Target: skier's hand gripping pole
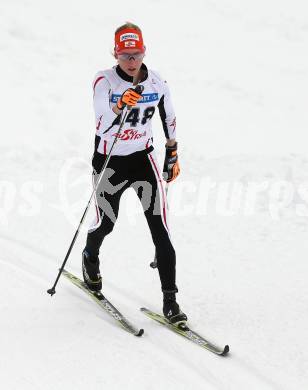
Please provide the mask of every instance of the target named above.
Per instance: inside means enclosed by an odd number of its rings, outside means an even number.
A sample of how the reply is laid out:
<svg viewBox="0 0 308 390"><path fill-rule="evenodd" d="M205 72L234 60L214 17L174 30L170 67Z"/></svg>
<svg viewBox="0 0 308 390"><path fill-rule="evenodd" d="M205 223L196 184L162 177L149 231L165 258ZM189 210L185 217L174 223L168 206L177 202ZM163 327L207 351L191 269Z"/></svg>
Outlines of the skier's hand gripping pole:
<svg viewBox="0 0 308 390"><path fill-rule="evenodd" d="M163 177L166 182L169 183L175 180L180 173L180 169L178 160L177 147L177 142L172 146L170 146L166 144L166 150L164 163L163 172Z"/></svg>
<svg viewBox="0 0 308 390"><path fill-rule="evenodd" d="M128 112L132 108L126 104L123 108L122 115L120 123L119 128L115 137L109 153L106 159L99 177L94 187L91 195L87 205L79 223L79 225L75 233L73 238L57 276L55 281L52 287L46 291L52 296L56 293L55 289L57 284L66 264L79 233L81 227L83 223L89 209L91 202L96 191L103 176L105 170L110 159L112 151L118 139L118 135L119 135L125 122ZM145 87L141 85L137 85L134 90L130 89L135 92L137 96L141 95Z"/></svg>

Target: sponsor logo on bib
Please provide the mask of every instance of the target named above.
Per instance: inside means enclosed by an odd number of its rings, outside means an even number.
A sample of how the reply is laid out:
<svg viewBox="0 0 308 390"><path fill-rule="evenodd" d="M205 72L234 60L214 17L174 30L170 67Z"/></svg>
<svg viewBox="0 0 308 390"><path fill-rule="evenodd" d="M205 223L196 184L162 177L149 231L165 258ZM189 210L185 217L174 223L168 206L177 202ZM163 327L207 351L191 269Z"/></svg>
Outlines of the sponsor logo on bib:
<svg viewBox="0 0 308 390"><path fill-rule="evenodd" d="M115 133L111 135L123 141L133 140L136 140L146 136L146 131L145 131L141 133L136 130L132 129L128 129L121 133L119 134Z"/></svg>
<svg viewBox="0 0 308 390"><path fill-rule="evenodd" d="M149 93L145 94L142 94L142 99L139 100L138 103L146 103L155 101L159 100L159 96L158 93ZM112 94L111 98L111 102L113 103L117 103L117 102L122 95L120 94Z"/></svg>

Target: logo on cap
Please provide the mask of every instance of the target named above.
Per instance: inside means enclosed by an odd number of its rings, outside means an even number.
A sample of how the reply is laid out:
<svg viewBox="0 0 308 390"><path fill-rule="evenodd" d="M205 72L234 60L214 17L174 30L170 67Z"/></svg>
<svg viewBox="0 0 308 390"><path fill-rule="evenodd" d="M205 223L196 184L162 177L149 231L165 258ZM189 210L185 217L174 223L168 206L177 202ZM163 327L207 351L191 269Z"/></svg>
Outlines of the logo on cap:
<svg viewBox="0 0 308 390"><path fill-rule="evenodd" d="M125 33L127 34L122 34L120 37L120 42L127 40L134 40L139 41L139 35L134 33Z"/></svg>
<svg viewBox="0 0 308 390"><path fill-rule="evenodd" d="M134 41L127 41L123 44L125 44L125 47L135 47L136 46L136 42Z"/></svg>

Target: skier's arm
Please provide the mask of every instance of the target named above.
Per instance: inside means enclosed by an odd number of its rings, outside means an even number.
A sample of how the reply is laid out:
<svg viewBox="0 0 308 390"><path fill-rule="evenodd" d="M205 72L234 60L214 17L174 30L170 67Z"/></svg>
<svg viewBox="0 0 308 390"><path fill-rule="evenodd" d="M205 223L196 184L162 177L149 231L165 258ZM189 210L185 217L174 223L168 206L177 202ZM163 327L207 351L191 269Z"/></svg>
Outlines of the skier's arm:
<svg viewBox="0 0 308 390"><path fill-rule="evenodd" d="M164 84L164 91L162 96L158 105L160 115L166 139L166 151L163 172L163 176L165 181L170 182L176 179L180 172L180 167L179 167L177 151L176 132L176 119L170 95L170 91L166 82Z"/></svg>
<svg viewBox="0 0 308 390"><path fill-rule="evenodd" d="M105 131L112 127L113 123L117 118L119 114L114 111L111 106L110 101L111 88L109 83L104 76L99 76L94 80L93 87L94 94L93 97L93 102L95 114L96 125L97 135L103 136Z"/></svg>
<svg viewBox="0 0 308 390"><path fill-rule="evenodd" d="M176 119L175 115L168 85L167 85L166 80L163 85L163 93L158 105L160 115L166 139L166 146L173 146L176 141Z"/></svg>

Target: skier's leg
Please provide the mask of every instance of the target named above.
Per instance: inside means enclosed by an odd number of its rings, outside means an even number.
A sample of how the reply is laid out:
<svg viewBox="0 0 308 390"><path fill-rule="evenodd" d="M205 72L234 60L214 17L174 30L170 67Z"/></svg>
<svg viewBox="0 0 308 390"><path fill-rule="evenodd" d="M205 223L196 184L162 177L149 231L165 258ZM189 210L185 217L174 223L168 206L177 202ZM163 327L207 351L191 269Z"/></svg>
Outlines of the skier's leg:
<svg viewBox="0 0 308 390"><path fill-rule="evenodd" d="M112 232L115 223L118 216L119 209L120 199L123 193L127 187L125 184L115 192L113 193L104 192L103 187L105 182L104 178L103 178L95 197L96 217L94 222L91 226L88 231L86 249L90 254L94 256L98 256L101 245L105 237Z"/></svg>
<svg viewBox="0 0 308 390"><path fill-rule="evenodd" d="M147 221L156 250L157 260L157 264L162 286L162 290L171 291L177 291L175 279L176 279L176 254L172 244L166 218L167 217L166 213L167 211L162 199L160 200L159 190L156 184L156 180L154 181L148 177L147 179L152 181L139 181L132 184L142 204Z"/></svg>
<svg viewBox="0 0 308 390"><path fill-rule="evenodd" d="M99 258L99 251L105 237L112 231L118 215L120 200L123 193L128 186L127 181L123 177L123 173L119 167L118 160L110 159L110 166L104 173L96 192L95 197L96 219L89 229L87 239L86 246L82 254L82 266L84 279L90 289L98 291L102 288L102 281L99 267L100 263ZM97 181L100 173L100 169L95 170L97 164L93 163L93 186ZM103 159L103 154L101 158Z"/></svg>
<svg viewBox="0 0 308 390"><path fill-rule="evenodd" d="M160 277L162 288L164 295L164 314L169 319L177 317L176 323L179 320L185 320L186 316L180 310L175 298L175 294L178 290L176 284L176 255L174 247L171 240L168 224L168 214L165 189L159 172L159 168L156 159L155 155L152 151L146 157L143 167L142 172L144 172L143 180L140 180L142 176L138 176L139 181L132 184L141 202L144 210L144 214L147 220L156 250L157 260L157 265Z"/></svg>

